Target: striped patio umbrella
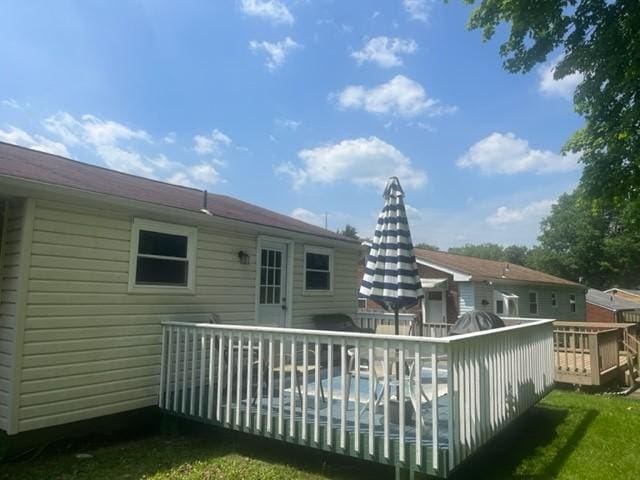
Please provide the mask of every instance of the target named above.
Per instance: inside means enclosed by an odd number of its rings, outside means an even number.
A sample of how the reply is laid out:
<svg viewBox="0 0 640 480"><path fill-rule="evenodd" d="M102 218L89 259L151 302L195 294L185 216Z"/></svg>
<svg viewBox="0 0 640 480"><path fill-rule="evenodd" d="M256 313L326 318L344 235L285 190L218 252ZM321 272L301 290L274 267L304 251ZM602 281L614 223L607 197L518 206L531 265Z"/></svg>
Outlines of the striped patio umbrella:
<svg viewBox="0 0 640 480"><path fill-rule="evenodd" d="M383 195L385 202L378 219L371 248L367 257L360 291L360 295L373 300L381 305L386 309L395 313L395 335L399 334L399 317L398 313L400 309L413 306L424 296L414 254L412 241L403 199L404 193L397 177L391 177L388 181Z"/></svg>

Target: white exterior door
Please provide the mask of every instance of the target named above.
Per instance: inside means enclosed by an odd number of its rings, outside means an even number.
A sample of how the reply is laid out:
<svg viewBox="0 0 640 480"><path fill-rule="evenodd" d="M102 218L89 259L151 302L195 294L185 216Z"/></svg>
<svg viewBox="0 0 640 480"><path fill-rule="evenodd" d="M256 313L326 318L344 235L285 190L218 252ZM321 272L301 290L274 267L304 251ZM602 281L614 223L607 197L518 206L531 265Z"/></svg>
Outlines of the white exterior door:
<svg viewBox="0 0 640 480"><path fill-rule="evenodd" d="M446 322L446 315L444 303L443 298L444 296L442 291L428 291L426 294L426 306L427 322L435 323L439 323Z"/></svg>
<svg viewBox="0 0 640 480"><path fill-rule="evenodd" d="M257 294L257 320L259 325L266 326L285 327L288 304L287 293L288 249L288 244L274 241L263 241L260 246L258 264L258 270L259 282Z"/></svg>

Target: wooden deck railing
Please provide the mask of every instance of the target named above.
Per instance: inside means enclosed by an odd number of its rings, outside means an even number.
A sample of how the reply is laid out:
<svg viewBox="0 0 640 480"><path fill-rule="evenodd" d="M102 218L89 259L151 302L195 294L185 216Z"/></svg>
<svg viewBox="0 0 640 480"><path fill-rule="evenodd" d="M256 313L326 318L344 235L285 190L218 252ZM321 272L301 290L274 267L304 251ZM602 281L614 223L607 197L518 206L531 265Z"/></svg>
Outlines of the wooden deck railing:
<svg viewBox="0 0 640 480"><path fill-rule="evenodd" d="M624 339L632 325L624 325L608 323L568 322L554 322L554 350L556 370L556 381L581 385L603 385L619 374L620 360L620 354Z"/></svg>
<svg viewBox="0 0 640 480"><path fill-rule="evenodd" d="M234 429L442 476L455 467L514 418L541 398L553 384L552 320L540 320L502 329L446 338L428 338L211 324L163 323L159 406L169 412Z"/></svg>

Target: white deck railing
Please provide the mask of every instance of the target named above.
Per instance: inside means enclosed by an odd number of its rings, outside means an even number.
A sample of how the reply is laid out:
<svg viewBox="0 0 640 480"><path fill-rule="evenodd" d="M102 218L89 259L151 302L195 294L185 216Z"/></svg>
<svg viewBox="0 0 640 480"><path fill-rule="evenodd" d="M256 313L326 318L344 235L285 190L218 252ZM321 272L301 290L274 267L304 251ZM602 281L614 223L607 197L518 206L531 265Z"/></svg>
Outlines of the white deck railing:
<svg viewBox="0 0 640 480"><path fill-rule="evenodd" d="M443 476L454 468L513 419L540 399L553 384L553 361L552 320L539 320L497 330L444 338L428 338L211 324L164 322L159 406L163 409L258 435L271 437Z"/></svg>
<svg viewBox="0 0 640 480"><path fill-rule="evenodd" d="M401 313L399 316L399 323L405 329L411 326L410 336L434 337L438 338L447 336L452 325L447 323L438 323L428 322L420 324L417 321L417 315L410 313ZM369 311L358 311L353 317L354 323L359 327L368 329L375 331L380 325L388 326L392 326L396 323L394 314L389 312Z"/></svg>

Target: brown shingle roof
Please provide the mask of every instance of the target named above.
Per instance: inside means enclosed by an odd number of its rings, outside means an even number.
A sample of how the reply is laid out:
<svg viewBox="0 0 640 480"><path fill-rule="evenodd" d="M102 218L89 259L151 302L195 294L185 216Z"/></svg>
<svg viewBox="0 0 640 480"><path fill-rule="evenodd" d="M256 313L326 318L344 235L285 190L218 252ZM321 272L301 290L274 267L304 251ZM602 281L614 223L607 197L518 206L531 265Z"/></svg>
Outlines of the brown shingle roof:
<svg viewBox="0 0 640 480"><path fill-rule="evenodd" d="M555 276L514 264L508 264L508 271L506 271L507 262L490 260L444 252L420 249L415 249L415 254L417 259L421 259L427 262L471 276L475 280L511 280L535 283L557 284L562 285L577 286L581 285Z"/></svg>
<svg viewBox="0 0 640 480"><path fill-rule="evenodd" d="M0 142L0 176L12 177L119 197L197 212L203 207L204 192L197 189L184 187L123 173L14 145ZM227 196L208 193L208 209L214 216L334 239L350 242L355 242L343 236L313 225Z"/></svg>

